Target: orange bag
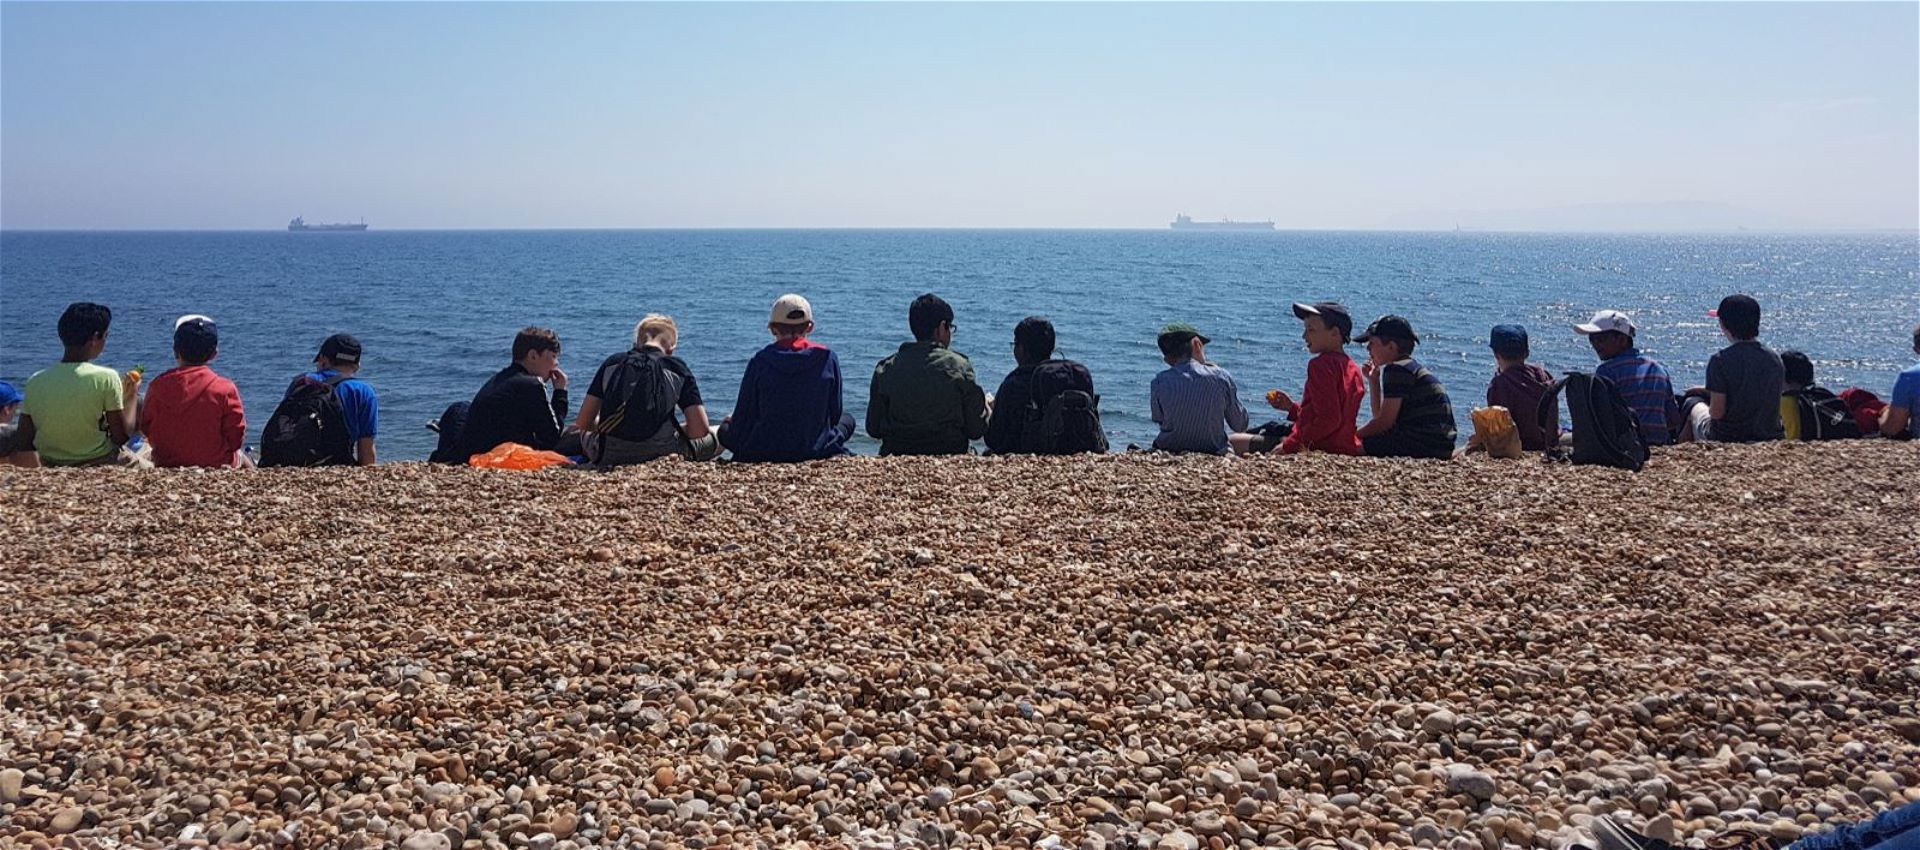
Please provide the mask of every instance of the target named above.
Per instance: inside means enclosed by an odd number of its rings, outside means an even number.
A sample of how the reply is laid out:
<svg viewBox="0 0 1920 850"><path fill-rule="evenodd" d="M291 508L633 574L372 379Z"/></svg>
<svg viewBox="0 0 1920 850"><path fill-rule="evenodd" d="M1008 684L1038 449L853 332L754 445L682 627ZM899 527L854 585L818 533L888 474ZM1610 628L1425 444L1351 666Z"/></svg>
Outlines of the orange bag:
<svg viewBox="0 0 1920 850"><path fill-rule="evenodd" d="M1508 409L1501 406L1473 409L1471 418L1481 444L1491 458L1518 458L1523 456L1523 448L1519 438L1516 425Z"/></svg>
<svg viewBox="0 0 1920 850"><path fill-rule="evenodd" d="M550 451L535 450L528 446L510 442L501 444L488 452L471 456L468 465L478 468L513 470L537 470L553 466L573 463L566 456Z"/></svg>

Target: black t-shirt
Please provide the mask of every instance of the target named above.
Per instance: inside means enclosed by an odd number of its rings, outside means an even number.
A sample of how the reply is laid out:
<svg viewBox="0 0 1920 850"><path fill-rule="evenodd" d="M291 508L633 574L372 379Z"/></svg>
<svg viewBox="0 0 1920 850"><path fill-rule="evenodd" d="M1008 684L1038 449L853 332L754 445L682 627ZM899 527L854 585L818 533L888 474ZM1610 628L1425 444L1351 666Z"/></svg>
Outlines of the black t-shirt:
<svg viewBox="0 0 1920 850"><path fill-rule="evenodd" d="M649 345L633 349L655 359L673 388L676 407L682 410L704 404L696 379L687 364L678 357L666 354L659 348ZM588 396L601 400L601 414L603 420L627 400L606 398L606 387L613 379L615 373L628 359L631 351L613 355L605 360L596 372L587 392ZM656 429L646 428L636 423L630 428L626 419L610 433L624 440L641 441L653 437Z"/></svg>
<svg viewBox="0 0 1920 850"><path fill-rule="evenodd" d="M0 458L10 455L25 447L16 448L15 444L18 425L9 423L0 425Z"/></svg>
<svg viewBox="0 0 1920 850"><path fill-rule="evenodd" d="M1751 442L1781 439L1785 435L1779 413L1779 399L1784 382L1784 364L1777 354L1756 340L1744 340L1728 346L1711 357L1706 370L1706 389L1725 394L1724 417L1713 424L1712 435L1715 440L1726 442Z"/></svg>
<svg viewBox="0 0 1920 850"><path fill-rule="evenodd" d="M1450 453L1457 437L1454 416L1448 395L1438 378L1416 360L1409 358L1384 365L1381 377L1383 398L1401 398L1401 408L1390 433L1438 451L1443 447Z"/></svg>

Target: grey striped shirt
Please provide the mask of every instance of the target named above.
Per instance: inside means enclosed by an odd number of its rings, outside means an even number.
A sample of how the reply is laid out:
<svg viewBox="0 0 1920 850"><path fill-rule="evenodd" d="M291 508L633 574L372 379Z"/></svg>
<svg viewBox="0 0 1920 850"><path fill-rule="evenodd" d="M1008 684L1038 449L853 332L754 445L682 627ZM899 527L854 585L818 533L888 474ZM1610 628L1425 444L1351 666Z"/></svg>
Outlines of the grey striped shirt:
<svg viewBox="0 0 1920 850"><path fill-rule="evenodd" d="M1152 380L1150 396L1153 420L1161 426L1153 446L1162 451L1222 453L1229 450L1226 427L1238 432L1248 428L1248 413L1239 399L1236 383L1230 373L1220 367L1189 360L1163 370Z"/></svg>

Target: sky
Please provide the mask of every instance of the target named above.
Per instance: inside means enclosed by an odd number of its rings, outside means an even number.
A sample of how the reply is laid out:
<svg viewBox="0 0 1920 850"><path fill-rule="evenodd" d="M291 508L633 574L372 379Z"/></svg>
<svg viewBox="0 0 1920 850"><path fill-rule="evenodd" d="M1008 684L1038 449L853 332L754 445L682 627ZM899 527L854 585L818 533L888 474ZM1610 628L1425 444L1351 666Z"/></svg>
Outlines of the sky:
<svg viewBox="0 0 1920 850"><path fill-rule="evenodd" d="M1920 228L1920 3L1024 4L20 3L0 2L0 227L16 229L251 229L280 227L297 213L313 221L365 220L377 228L740 227L1163 227L1173 217L1271 219L1284 228L1443 228L1459 222L1576 229L1605 219L1809 229Z"/></svg>

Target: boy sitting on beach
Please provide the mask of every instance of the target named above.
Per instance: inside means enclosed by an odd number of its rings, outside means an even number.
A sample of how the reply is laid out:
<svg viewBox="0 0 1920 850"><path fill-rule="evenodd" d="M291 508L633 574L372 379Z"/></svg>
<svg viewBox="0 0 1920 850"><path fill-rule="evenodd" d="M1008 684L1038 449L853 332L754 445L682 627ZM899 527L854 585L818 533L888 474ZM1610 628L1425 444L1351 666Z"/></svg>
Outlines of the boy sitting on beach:
<svg viewBox="0 0 1920 850"><path fill-rule="evenodd" d="M139 411L140 430L152 448L151 462L160 467L232 467L252 465L242 452L246 425L242 400L232 381L213 372L208 364L218 355L218 332L215 323L207 316L189 315L176 321L173 348L178 366L154 378Z"/></svg>
<svg viewBox="0 0 1920 850"><path fill-rule="evenodd" d="M950 350L955 328L952 306L930 293L919 296L910 306L909 323L914 339L876 365L871 382L866 424L869 435L881 441L880 455L949 455L970 453L970 442L985 435L989 415L987 399L966 356Z"/></svg>
<svg viewBox="0 0 1920 850"><path fill-rule="evenodd" d="M1741 293L1726 297L1712 314L1731 343L1708 359L1705 401L1699 400L1700 388L1690 390L1684 439L1723 442L1755 442L1781 439L1784 429L1780 418L1779 395L1785 383L1785 369L1780 357L1757 339L1762 312L1756 300Z"/></svg>
<svg viewBox="0 0 1920 850"><path fill-rule="evenodd" d="M69 305L59 319L58 332L64 348L63 361L32 376L26 384L18 429L13 440L18 451L37 451L40 461L51 466L78 466L137 462L121 452L135 424L130 414L135 404L141 377L137 369L123 377L113 370L91 363L104 351L112 311L104 305L82 302Z"/></svg>
<svg viewBox="0 0 1920 850"><path fill-rule="evenodd" d="M23 397L17 387L5 381L0 381L0 462L23 466L38 465L31 451L16 444L18 426L16 420Z"/></svg>
<svg viewBox="0 0 1920 850"><path fill-rule="evenodd" d="M1627 314L1617 310L1600 310L1586 323L1573 326L1576 332L1586 337L1601 362L1594 370L1594 375L1610 380L1636 418L1643 444L1650 446L1670 444L1679 427L1680 415L1669 374L1659 362L1641 353L1636 346L1636 329Z"/></svg>
<svg viewBox="0 0 1920 850"><path fill-rule="evenodd" d="M1411 357L1419 339L1406 319L1390 314L1377 320L1356 340L1368 346L1369 362L1361 369L1368 380L1372 419L1358 431L1366 456L1444 459L1451 459L1457 434L1454 416L1445 388L1433 373Z"/></svg>
<svg viewBox="0 0 1920 850"><path fill-rule="evenodd" d="M678 339L677 325L671 317L650 313L635 327L633 348L608 357L595 374L574 424L583 434L583 449L590 462L600 466L631 465L675 454L690 460L711 460L720 450L717 435L713 433L698 385L688 365L674 354ZM676 408L685 424L676 418Z"/></svg>
<svg viewBox="0 0 1920 850"><path fill-rule="evenodd" d="M1303 321L1303 340L1308 351L1315 356L1309 361L1306 385L1298 403L1278 389L1268 394L1269 405L1288 414L1293 427L1283 440L1273 441L1254 434L1233 434L1229 439L1237 454L1269 452L1284 454L1318 451L1350 456L1362 454L1362 446L1357 434L1357 414L1367 386L1359 368L1343 350L1352 330L1351 314L1345 306L1333 301L1310 304L1293 303L1292 312Z"/></svg>
<svg viewBox="0 0 1920 850"><path fill-rule="evenodd" d="M1156 339L1168 367L1153 378L1150 388L1151 418L1161 427L1152 447L1159 451L1223 454L1231 449L1227 431L1244 432L1248 426L1248 413L1241 402L1235 382L1230 372L1206 360L1204 346L1211 342L1189 323L1166 324Z"/></svg>
<svg viewBox="0 0 1920 850"><path fill-rule="evenodd" d="M846 444L856 429L854 418L843 410L842 377L836 353L807 337L815 327L811 302L797 294L786 294L775 300L767 327L774 340L754 355L747 365L732 414L720 424L719 439L735 461L747 462L800 462L849 454Z"/></svg>
<svg viewBox="0 0 1920 850"><path fill-rule="evenodd" d="M1531 452L1544 450L1559 441L1559 423L1555 421L1541 422L1538 415L1540 399L1554 384L1554 377L1542 367L1526 362L1530 349L1528 334L1523 325L1501 324L1491 328L1489 345L1496 359L1496 372L1486 391L1487 406L1506 408L1512 419L1523 450ZM1484 450L1480 442L1480 435L1477 431L1469 439L1462 453Z"/></svg>
<svg viewBox="0 0 1920 850"><path fill-rule="evenodd" d="M1920 362L1898 374L1886 408L1882 411L1879 424L1883 436L1897 438L1909 437L1913 431L1913 414L1920 409ZM1912 338L1912 347L1915 354L1920 354L1920 326L1915 326Z"/></svg>
<svg viewBox="0 0 1920 850"><path fill-rule="evenodd" d="M1845 401L1829 389L1816 385L1813 363L1804 352L1789 350L1780 353L1786 382L1778 404L1785 439L1791 441L1805 441L1858 438L1861 434L1858 423Z"/></svg>
<svg viewBox="0 0 1920 850"><path fill-rule="evenodd" d="M459 434L459 456L463 458L486 453L503 443L515 443L539 450L553 450L560 442L568 408L568 375L558 366L562 347L553 329L528 326L517 333L512 346L512 362L489 379L471 400Z"/></svg>

